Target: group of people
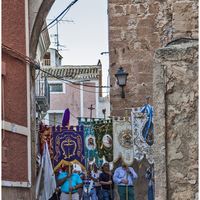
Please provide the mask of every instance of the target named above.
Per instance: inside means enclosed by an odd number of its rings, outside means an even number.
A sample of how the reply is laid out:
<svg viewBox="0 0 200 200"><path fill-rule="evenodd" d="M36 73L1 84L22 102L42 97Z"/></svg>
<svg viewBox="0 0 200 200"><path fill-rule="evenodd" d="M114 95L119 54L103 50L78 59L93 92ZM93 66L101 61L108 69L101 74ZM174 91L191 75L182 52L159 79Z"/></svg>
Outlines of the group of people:
<svg viewBox="0 0 200 200"><path fill-rule="evenodd" d="M121 167L117 168L114 173L110 170L109 163L104 163L102 168L98 169L97 165L95 163L89 166L86 172L80 172L73 170L73 165L67 166L65 172L61 172L59 175L59 170L55 171L55 176L57 183L57 187L53 195L49 200L70 200L70 192L71 194L71 200L114 200L114 183L118 184L118 193L121 200L126 200L126 196L128 195L128 200L134 200L134 192L133 179L137 179L138 176L132 167L127 167L123 162ZM149 183L148 196L149 200L153 200L153 184L154 178L152 175L152 169L148 167L147 172L145 177L149 179ZM71 181L68 180L71 178Z"/></svg>

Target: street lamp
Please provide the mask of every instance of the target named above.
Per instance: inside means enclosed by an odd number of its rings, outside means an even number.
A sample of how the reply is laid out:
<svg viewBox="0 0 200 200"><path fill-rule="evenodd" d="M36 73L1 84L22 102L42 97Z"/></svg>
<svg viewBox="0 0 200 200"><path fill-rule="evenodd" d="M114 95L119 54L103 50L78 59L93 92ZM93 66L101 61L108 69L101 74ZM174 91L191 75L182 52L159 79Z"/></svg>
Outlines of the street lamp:
<svg viewBox="0 0 200 200"><path fill-rule="evenodd" d="M117 77L117 83L121 88L122 86L121 97L121 98L125 98L125 92L123 91L123 87L127 85L126 84L128 73L125 72L121 66L120 67L118 71L116 75L115 73L115 77Z"/></svg>

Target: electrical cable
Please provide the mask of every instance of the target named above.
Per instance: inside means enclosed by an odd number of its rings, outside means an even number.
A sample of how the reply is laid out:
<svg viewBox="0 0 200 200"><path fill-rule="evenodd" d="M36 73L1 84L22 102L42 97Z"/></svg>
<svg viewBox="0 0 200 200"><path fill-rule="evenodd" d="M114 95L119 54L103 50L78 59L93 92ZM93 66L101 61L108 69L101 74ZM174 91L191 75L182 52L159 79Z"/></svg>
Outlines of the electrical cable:
<svg viewBox="0 0 200 200"><path fill-rule="evenodd" d="M101 93L99 92L94 92L82 89L78 88L75 87L65 82L67 80L63 79L62 79L53 75L51 75L55 78L60 79L60 81L73 88L87 92L92 93ZM100 92L103 93L108 93L106 92ZM84 84L84 86L85 86L85 85Z"/></svg>
<svg viewBox="0 0 200 200"><path fill-rule="evenodd" d="M40 33L41 33L49 27L47 26L49 26L56 21L57 21L58 18L64 14L67 10L71 8L71 6L72 6L79 0L74 0L74 1L70 3L64 11L57 17L44 28L42 29ZM59 22L58 20L57 24ZM56 24L55 22L54 26ZM62 19L62 18L61 17L61 19ZM52 25L52 27L53 27L53 26Z"/></svg>
<svg viewBox="0 0 200 200"><path fill-rule="evenodd" d="M80 118L75 116L74 115L70 110L70 115L72 115L75 119L79 120L77 119ZM50 121L48 122L55 122L54 121L46 118L42 118L45 120ZM58 121L61 117L62 117L62 115L59 119L57 119L57 122L56 120L55 123L61 123L59 122ZM103 119L101 118L93 118L96 119ZM81 121L79 122L83 123L85 122ZM80 117L81 118L87 118L85 117ZM62 113L58 113L56 114L60 114ZM53 113L48 113L51 114ZM89 117L88 118L89 120Z"/></svg>
<svg viewBox="0 0 200 200"><path fill-rule="evenodd" d="M39 69L38 73L35 78L32 77L35 81L38 77L40 73L40 71ZM32 69L33 69L33 68L32 67Z"/></svg>
<svg viewBox="0 0 200 200"><path fill-rule="evenodd" d="M41 69L40 65L35 61L34 61L30 58L26 56L25 56L17 51L16 51L9 47L3 44L2 45L2 50L11 56L12 56L26 63L29 63L31 67L35 67L33 68L38 69L41 71L43 71L43 72L48 74L53 77L61 80L62 81L66 82L70 82L76 85L80 85L81 84L74 83L65 79L62 79L56 76L55 76L52 74ZM94 92L78 88L74 87L73 86L66 83L68 85L76 89L77 89L91 93L100 93L98 92ZM86 87L105 88L109 88L109 86L95 86L83 85ZM108 93L106 92L100 92L103 93Z"/></svg>
<svg viewBox="0 0 200 200"><path fill-rule="evenodd" d="M190 38L180 38L173 40L167 43L165 46L166 47L170 44L176 42L180 40L193 40L198 41L198 39Z"/></svg>
<svg viewBox="0 0 200 200"><path fill-rule="evenodd" d="M40 68L41 71L53 77L67 82L71 83L75 85L82 85L79 83L75 83L71 81L58 77L44 70L43 70ZM84 85L85 87L89 87L102 88L111 88L108 86L98 86Z"/></svg>

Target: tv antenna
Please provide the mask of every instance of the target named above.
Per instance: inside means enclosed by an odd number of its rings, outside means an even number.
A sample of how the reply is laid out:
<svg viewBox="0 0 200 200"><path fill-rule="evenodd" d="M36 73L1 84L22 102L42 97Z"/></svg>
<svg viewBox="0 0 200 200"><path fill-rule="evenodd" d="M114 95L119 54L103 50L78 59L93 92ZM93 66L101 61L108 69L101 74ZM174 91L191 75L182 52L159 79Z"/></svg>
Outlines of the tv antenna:
<svg viewBox="0 0 200 200"><path fill-rule="evenodd" d="M62 47L64 48L67 48L66 45L60 45L59 41L59 37L58 30L59 32L58 27L58 25L60 21L65 22L73 22L74 24L74 21L72 20L61 20L55 19L56 23L56 34L51 34L50 37L55 37L55 42L52 43L56 43L55 44L57 51L62 51L60 50L65 51L69 51L67 50L69 49L63 50ZM51 20L51 21L54 19L48 19L46 20Z"/></svg>

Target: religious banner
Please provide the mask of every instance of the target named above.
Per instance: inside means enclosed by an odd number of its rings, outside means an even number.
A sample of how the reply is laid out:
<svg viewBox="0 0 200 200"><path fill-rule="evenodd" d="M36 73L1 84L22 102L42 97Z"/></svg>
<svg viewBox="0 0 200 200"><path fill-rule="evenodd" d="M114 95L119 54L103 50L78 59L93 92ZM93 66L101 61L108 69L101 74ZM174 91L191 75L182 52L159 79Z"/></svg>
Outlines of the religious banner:
<svg viewBox="0 0 200 200"><path fill-rule="evenodd" d="M79 125L84 125L84 130L85 148L85 159L86 165L87 167L89 163L90 164L97 163L95 164L99 167L101 167L103 163L103 160L98 158L98 153L96 147L96 139L94 135L94 131L93 126L94 122L94 118L92 118L92 121L88 121L88 118L85 118L85 121L81 121L81 118L79 118Z"/></svg>
<svg viewBox="0 0 200 200"><path fill-rule="evenodd" d="M69 108L67 108L64 113L63 119L62 122L62 126L69 126L70 114Z"/></svg>
<svg viewBox="0 0 200 200"><path fill-rule="evenodd" d="M111 121L107 120L105 121L103 120L101 121L94 122L93 129L94 129L94 133L96 140L96 147L98 152L98 156L101 160L103 157L104 156L107 162L113 162L113 128L112 119Z"/></svg>
<svg viewBox="0 0 200 200"><path fill-rule="evenodd" d="M65 127L56 126L58 127L52 126L53 131L53 135L54 155L54 172L60 166L64 164L65 165L69 165L69 163L73 164L77 164L80 165L83 170L85 170L85 162L84 143L84 137L83 126L77 126L75 127L71 126L69 130L68 127L63 126ZM76 128L76 130L73 129Z"/></svg>
<svg viewBox="0 0 200 200"><path fill-rule="evenodd" d="M144 108L132 108L131 117L132 125L132 129L134 141L134 158L139 162L141 162L143 159L145 155L147 160L150 164L152 164L154 163L154 144L153 125L153 114L152 107L148 104L146 104Z"/></svg>
<svg viewBox="0 0 200 200"><path fill-rule="evenodd" d="M42 158L43 153L44 143L45 140L47 143L49 148L50 156L52 162L53 164L53 136L52 127L45 125L43 126L41 123L39 126L40 129L39 138L40 154Z"/></svg>
<svg viewBox="0 0 200 200"><path fill-rule="evenodd" d="M114 146L113 157L113 162L117 162L117 161L120 157L124 163L128 166L131 166L134 161L133 139L133 136L132 131L130 118L129 117L126 121L125 117L121 119L117 117L113 117L113 142Z"/></svg>

